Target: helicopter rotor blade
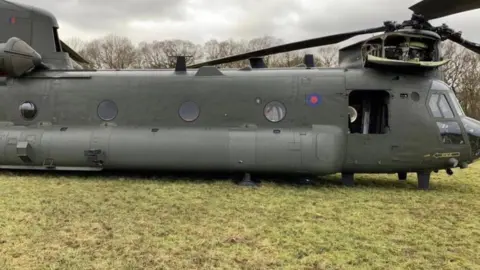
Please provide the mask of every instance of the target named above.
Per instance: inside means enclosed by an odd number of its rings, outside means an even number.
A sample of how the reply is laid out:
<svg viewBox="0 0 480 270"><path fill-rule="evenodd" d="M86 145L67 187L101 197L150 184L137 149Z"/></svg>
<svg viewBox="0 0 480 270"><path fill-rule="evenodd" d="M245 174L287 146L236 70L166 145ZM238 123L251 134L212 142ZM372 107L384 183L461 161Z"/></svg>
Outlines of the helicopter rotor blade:
<svg viewBox="0 0 480 270"><path fill-rule="evenodd" d="M280 53L304 49L314 47L329 45L338 43L358 35L380 32L387 30L386 26L379 27L344 33L327 36L306 40L290 43L259 50L227 57L208 61L201 63L194 64L189 66L189 68L198 68L202 66L209 65L216 65L244 60L251 58Z"/></svg>
<svg viewBox="0 0 480 270"><path fill-rule="evenodd" d="M480 0L424 0L408 8L414 12L414 13L422 15L426 20L430 20L451 15L476 9L480 8Z"/></svg>
<svg viewBox="0 0 480 270"><path fill-rule="evenodd" d="M452 35L448 37L448 39L472 51L478 53L476 54L480 54L480 44L472 42L463 38L459 35Z"/></svg>
<svg viewBox="0 0 480 270"><path fill-rule="evenodd" d="M79 63L89 64L89 62L65 43L61 40L61 46L63 51L68 53L71 58L75 61Z"/></svg>

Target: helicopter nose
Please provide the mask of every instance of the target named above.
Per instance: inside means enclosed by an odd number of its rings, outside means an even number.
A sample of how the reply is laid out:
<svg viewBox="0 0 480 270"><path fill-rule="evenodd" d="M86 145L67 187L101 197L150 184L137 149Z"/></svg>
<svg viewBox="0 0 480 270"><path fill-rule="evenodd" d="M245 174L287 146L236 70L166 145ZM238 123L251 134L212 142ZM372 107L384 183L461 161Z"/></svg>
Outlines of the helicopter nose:
<svg viewBox="0 0 480 270"><path fill-rule="evenodd" d="M473 159L474 160L476 160L480 158L480 121L474 119L469 117L464 117L462 120L470 141Z"/></svg>

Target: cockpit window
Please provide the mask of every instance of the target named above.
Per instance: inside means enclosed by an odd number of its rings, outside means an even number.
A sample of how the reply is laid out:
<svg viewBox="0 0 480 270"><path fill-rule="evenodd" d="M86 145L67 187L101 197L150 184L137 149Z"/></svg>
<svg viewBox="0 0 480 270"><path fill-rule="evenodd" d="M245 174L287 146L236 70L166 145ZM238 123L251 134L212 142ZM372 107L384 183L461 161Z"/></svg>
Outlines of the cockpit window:
<svg viewBox="0 0 480 270"><path fill-rule="evenodd" d="M437 80L433 80L432 83L431 89L433 90L446 91L451 91L450 87L445 83L442 81Z"/></svg>
<svg viewBox="0 0 480 270"><path fill-rule="evenodd" d="M465 114L457 98L453 92L449 92L450 99L452 100L455 110L459 116L464 116Z"/></svg>
<svg viewBox="0 0 480 270"><path fill-rule="evenodd" d="M452 109L447 99L446 95L442 94L432 94L429 101L429 107L434 117L439 118L454 118L454 114Z"/></svg>
<svg viewBox="0 0 480 270"><path fill-rule="evenodd" d="M460 116L464 116L465 114L456 96L450 86L444 82L439 80L433 80L432 83L431 89L437 91L445 91L445 93L450 99L451 104L449 105L453 105L453 110ZM431 107L432 111L434 110Z"/></svg>
<svg viewBox="0 0 480 270"><path fill-rule="evenodd" d="M443 95L440 95L439 106L444 118L454 118L454 115L452 110L447 100L445 95L441 94Z"/></svg>
<svg viewBox="0 0 480 270"><path fill-rule="evenodd" d="M439 96L438 94L432 94L432 95L429 102L429 106L432 113L434 117L442 117L442 115L438 106L438 102Z"/></svg>
<svg viewBox="0 0 480 270"><path fill-rule="evenodd" d="M456 122L437 122L437 125L439 129L442 141L445 144L464 144L465 142L464 143L462 132L458 123Z"/></svg>

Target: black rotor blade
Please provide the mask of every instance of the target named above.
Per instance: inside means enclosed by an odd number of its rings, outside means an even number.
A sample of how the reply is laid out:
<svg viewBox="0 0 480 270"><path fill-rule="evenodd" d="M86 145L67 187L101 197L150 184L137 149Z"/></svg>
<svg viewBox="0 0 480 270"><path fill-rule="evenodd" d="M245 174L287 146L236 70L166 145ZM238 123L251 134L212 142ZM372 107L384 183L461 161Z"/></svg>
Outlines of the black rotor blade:
<svg viewBox="0 0 480 270"><path fill-rule="evenodd" d="M480 0L424 0L408 8L417 14L423 15L426 20L430 20L451 15L463 12L480 8Z"/></svg>
<svg viewBox="0 0 480 270"><path fill-rule="evenodd" d="M189 68L196 68L207 65L216 65L233 62L244 60L254 57L258 57L297 50L308 48L328 45L338 43L361 34L366 34L385 31L386 27L382 26L380 27L368 29L345 33L338 34L290 43L263 49L242 54L235 55L219 59L217 59L201 63L190 65Z"/></svg>
<svg viewBox="0 0 480 270"><path fill-rule="evenodd" d="M67 52L71 58L75 61L79 63L89 64L90 63L86 60L70 47L65 43L62 41L61 40L62 51Z"/></svg>
<svg viewBox="0 0 480 270"><path fill-rule="evenodd" d="M472 51L478 53L476 54L480 54L480 44L469 41L465 39L458 35L452 35L448 38L452 41L457 43L458 44L463 46Z"/></svg>

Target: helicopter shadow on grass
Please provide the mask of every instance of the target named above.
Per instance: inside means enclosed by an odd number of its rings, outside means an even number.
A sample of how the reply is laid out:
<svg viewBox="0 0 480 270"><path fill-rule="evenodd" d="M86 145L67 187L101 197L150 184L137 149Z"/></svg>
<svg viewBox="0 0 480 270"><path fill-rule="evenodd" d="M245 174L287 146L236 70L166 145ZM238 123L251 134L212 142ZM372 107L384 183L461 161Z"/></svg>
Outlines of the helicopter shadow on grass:
<svg viewBox="0 0 480 270"><path fill-rule="evenodd" d="M309 188L332 188L359 189L363 188L388 190L401 189L406 189L408 190L417 188L416 183L417 182L392 180L388 175L379 175L375 176L369 175L360 175L356 177L354 186L345 186L341 180L341 175L333 175L321 176L314 178L309 178L310 181L298 180L298 177L282 177L275 179L266 179L262 180L262 183L269 183L274 185L287 186L293 186Z"/></svg>
<svg viewBox="0 0 480 270"><path fill-rule="evenodd" d="M154 181L168 183L179 181L195 184L212 184L220 182L229 182L236 186L243 178L243 174L226 172L195 172L173 171L140 171L142 172L128 170L114 171L87 172L79 171L39 171L5 170L0 174L5 175L24 177L45 177L46 179L63 178L61 177L90 181L96 181L100 180L111 181L121 181L125 180L138 181ZM315 177L300 177L296 175L274 174L256 174L252 176L252 180L260 188L265 185L305 188L342 188L357 189L364 188L389 190L400 189L404 189L408 190L417 188L416 181L399 181L394 179L386 174L373 175L363 174L356 175L355 184L352 188L342 185L340 174ZM438 183L430 189L441 188L441 184ZM413 179L413 175L408 178Z"/></svg>
<svg viewBox="0 0 480 270"><path fill-rule="evenodd" d="M43 177L46 179L65 178L70 179L92 181L97 181L101 180L108 181L121 181L125 180L138 181L153 181L166 182L185 181L195 183L213 183L222 180L231 180L231 175L227 174L217 173L172 171L146 171L124 170L87 171L34 171L12 170L4 170L1 174L6 175L24 177Z"/></svg>
<svg viewBox="0 0 480 270"><path fill-rule="evenodd" d="M313 178L310 178L308 182L302 181L298 181L298 176L282 176L275 178L268 178L262 179L262 183L283 186L292 186L323 189L328 188L340 188L358 190L362 189L393 190L403 190L407 191L412 190L418 190L417 178L415 174L409 174L407 181L399 181L396 174L359 174L355 175L355 182L353 187L346 186L342 183L340 174L336 174L334 175L321 176ZM451 183L440 181L442 182L431 182L429 189L430 191L441 192L449 192L454 188Z"/></svg>

